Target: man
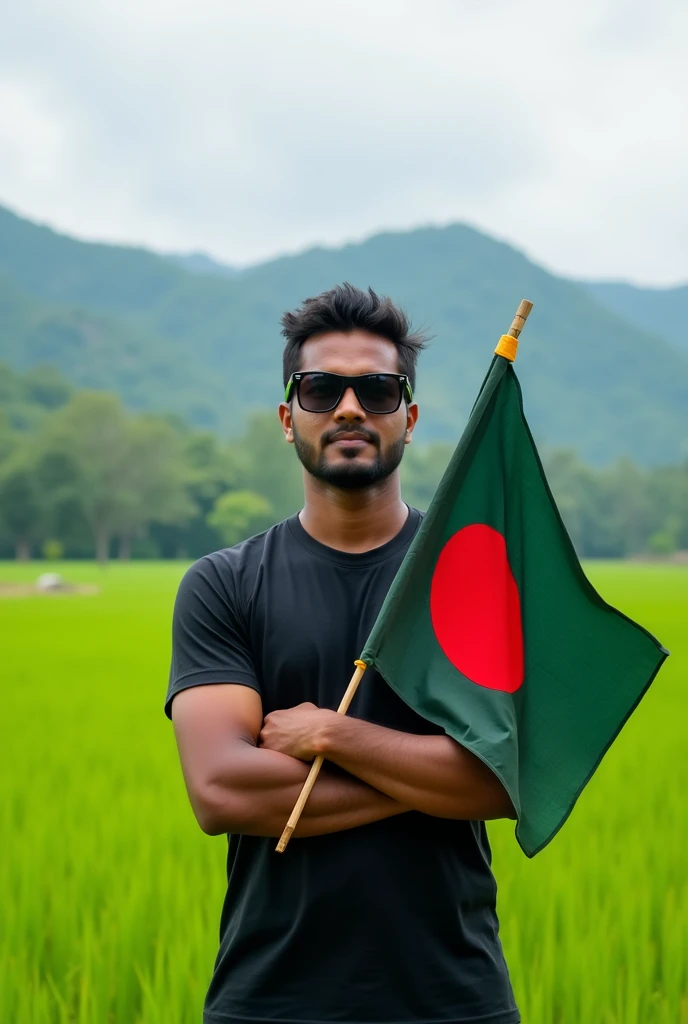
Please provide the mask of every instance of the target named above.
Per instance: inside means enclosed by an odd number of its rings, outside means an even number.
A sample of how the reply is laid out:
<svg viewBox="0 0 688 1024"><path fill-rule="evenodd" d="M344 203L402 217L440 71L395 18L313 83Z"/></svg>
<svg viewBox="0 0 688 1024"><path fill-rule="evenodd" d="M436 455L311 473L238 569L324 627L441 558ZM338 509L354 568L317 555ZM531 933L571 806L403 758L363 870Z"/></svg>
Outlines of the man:
<svg viewBox="0 0 688 1024"><path fill-rule="evenodd" d="M384 598L422 518L402 501L398 468L419 414L413 399L416 358L425 341L390 300L345 284L314 298L283 318L285 400L278 411L287 443L293 444L304 469L303 511L258 536L203 558L190 568L181 583L174 612L172 669L166 709L173 719L188 794L200 827L209 834L229 833L228 888L221 920L221 944L205 1005L205 1024L313 1022L511 1024L519 1020L500 944L485 819L514 816L502 785L483 763L405 705L376 673L367 671L347 717L334 712ZM327 759L285 854L274 849L316 754Z"/></svg>

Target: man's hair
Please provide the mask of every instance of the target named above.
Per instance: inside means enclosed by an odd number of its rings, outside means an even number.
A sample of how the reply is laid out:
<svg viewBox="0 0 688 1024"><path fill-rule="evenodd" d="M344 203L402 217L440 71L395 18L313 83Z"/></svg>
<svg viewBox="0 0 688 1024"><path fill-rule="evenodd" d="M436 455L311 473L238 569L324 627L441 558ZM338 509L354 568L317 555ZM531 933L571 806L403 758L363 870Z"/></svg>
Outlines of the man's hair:
<svg viewBox="0 0 688 1024"><path fill-rule="evenodd" d="M364 291L346 282L314 297L306 299L296 311L284 313L281 319L282 333L286 340L283 356L283 374L285 388L292 373L299 370L301 346L311 337L333 331L348 332L363 330L391 341L397 347L398 372L408 375L411 386L415 391L415 373L418 354L427 344L427 336L421 331L411 333L411 324L407 315L386 296L379 296L370 288Z"/></svg>

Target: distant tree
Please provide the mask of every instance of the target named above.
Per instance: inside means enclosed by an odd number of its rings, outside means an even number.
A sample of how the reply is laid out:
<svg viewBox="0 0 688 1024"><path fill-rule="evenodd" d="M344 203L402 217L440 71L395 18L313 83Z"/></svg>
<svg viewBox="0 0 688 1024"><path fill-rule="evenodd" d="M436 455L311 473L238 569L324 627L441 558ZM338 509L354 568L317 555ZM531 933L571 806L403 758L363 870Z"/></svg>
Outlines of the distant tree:
<svg viewBox="0 0 688 1024"><path fill-rule="evenodd" d="M131 453L128 418L118 399L110 394L93 392L80 392L65 406L53 414L40 441L44 455L74 467L74 491L72 495L90 529L94 542L97 559L101 564L107 562L112 538L124 515L134 502L129 485L131 473L128 463Z"/></svg>
<svg viewBox="0 0 688 1024"><path fill-rule="evenodd" d="M179 433L169 422L150 416L141 416L131 420L127 426L127 456L120 486L120 492L113 518L112 527L119 540L119 557L123 560L130 559L132 540L136 537L143 537L150 523L154 521L165 524L180 524L188 521L195 513L195 505L187 489L192 475L183 457L183 444Z"/></svg>
<svg viewBox="0 0 688 1024"><path fill-rule="evenodd" d="M277 522L298 511L303 506L303 488L301 467L292 446L286 443L276 413L255 413L250 417L245 433L231 446L236 458L237 476L237 487L265 496Z"/></svg>
<svg viewBox="0 0 688 1024"><path fill-rule="evenodd" d="M46 512L45 537L84 554L89 550L89 526L84 516L81 499L81 468L74 453L54 448L49 432L39 431L33 442L36 478L42 494Z"/></svg>
<svg viewBox="0 0 688 1024"><path fill-rule="evenodd" d="M231 546L248 537L269 527L275 520L273 509L265 497L247 490L229 491L217 499L208 518L210 523L218 532L227 546Z"/></svg>
<svg viewBox="0 0 688 1024"><path fill-rule="evenodd" d="M47 561L60 561L64 556L64 552L65 546L61 541L53 538L49 538L43 543L41 551L43 558Z"/></svg>
<svg viewBox="0 0 688 1024"><path fill-rule="evenodd" d="M664 533L668 530L674 549L688 549L688 459L680 465L657 467L650 471L648 484L656 514L654 532Z"/></svg>
<svg viewBox="0 0 688 1024"><path fill-rule="evenodd" d="M654 502L648 471L636 465L625 457L617 461L611 466L600 473L602 487L607 496L620 541L621 549L618 553L622 556L644 550L649 536L655 527L659 512L660 520L665 519Z"/></svg>
<svg viewBox="0 0 688 1024"><path fill-rule="evenodd" d="M195 509L194 514L183 524L173 524L158 521L154 522L149 532L152 539L167 557L198 557L221 546L223 542L217 530L208 523L208 516L217 498L237 484L237 456L231 447L209 431L191 430L182 426L178 428L182 447L181 460L185 465L188 477L187 491Z"/></svg>
<svg viewBox="0 0 688 1024"><path fill-rule="evenodd" d="M667 552L688 543L688 465L642 469L628 460L620 460L610 466L594 469L582 463L574 451L560 450L547 453L544 461L548 479L563 518L579 554L591 557L617 558L649 550Z"/></svg>
<svg viewBox="0 0 688 1024"><path fill-rule="evenodd" d="M648 548L652 553L660 555L666 555L673 554L678 548L678 540L681 527L680 519L676 516L668 516L662 528L654 532L648 539Z"/></svg>
<svg viewBox="0 0 688 1024"><path fill-rule="evenodd" d="M24 445L0 465L0 518L5 532L12 539L17 560L26 561L30 559L32 545L40 540L46 517L45 507L35 471L35 467Z"/></svg>
<svg viewBox="0 0 688 1024"><path fill-rule="evenodd" d="M116 397L104 393L80 392L65 406L52 415L40 437L39 473L57 509L76 504L91 532L98 562L107 561L113 539L118 539L120 558L130 558L132 540L143 535L151 522L182 524L194 514L195 505L187 490L191 475L185 455L183 438L178 428L163 418L144 415L133 417L125 411Z"/></svg>

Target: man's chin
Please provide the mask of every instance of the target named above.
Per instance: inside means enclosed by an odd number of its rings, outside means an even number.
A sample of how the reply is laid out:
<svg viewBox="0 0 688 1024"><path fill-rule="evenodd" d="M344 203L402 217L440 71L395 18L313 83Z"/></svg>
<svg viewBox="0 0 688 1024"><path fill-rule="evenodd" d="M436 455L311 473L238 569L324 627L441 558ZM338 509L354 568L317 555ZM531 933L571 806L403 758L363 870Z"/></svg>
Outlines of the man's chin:
<svg viewBox="0 0 688 1024"><path fill-rule="evenodd" d="M375 484L386 475L378 460L346 457L323 461L315 469L308 470L318 479L335 487L348 490L365 488Z"/></svg>
<svg viewBox="0 0 688 1024"><path fill-rule="evenodd" d="M382 475L377 466L336 465L319 470L318 475L319 479L341 489L360 489L370 486L380 480Z"/></svg>

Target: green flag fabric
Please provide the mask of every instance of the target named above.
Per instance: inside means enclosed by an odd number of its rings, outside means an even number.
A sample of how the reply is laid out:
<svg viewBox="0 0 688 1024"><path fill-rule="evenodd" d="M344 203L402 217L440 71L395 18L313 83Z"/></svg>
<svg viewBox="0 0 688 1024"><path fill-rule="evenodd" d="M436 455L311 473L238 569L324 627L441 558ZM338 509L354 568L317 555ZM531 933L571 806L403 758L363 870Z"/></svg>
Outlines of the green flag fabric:
<svg viewBox="0 0 688 1024"><path fill-rule="evenodd" d="M394 581L360 659L375 668L406 703L484 761L502 781L517 811L516 837L528 857L540 851L559 830L600 761L653 680L668 653L650 633L604 601L586 578L555 504L523 411L521 390L511 362L497 354L484 381L465 430L421 526Z"/></svg>

